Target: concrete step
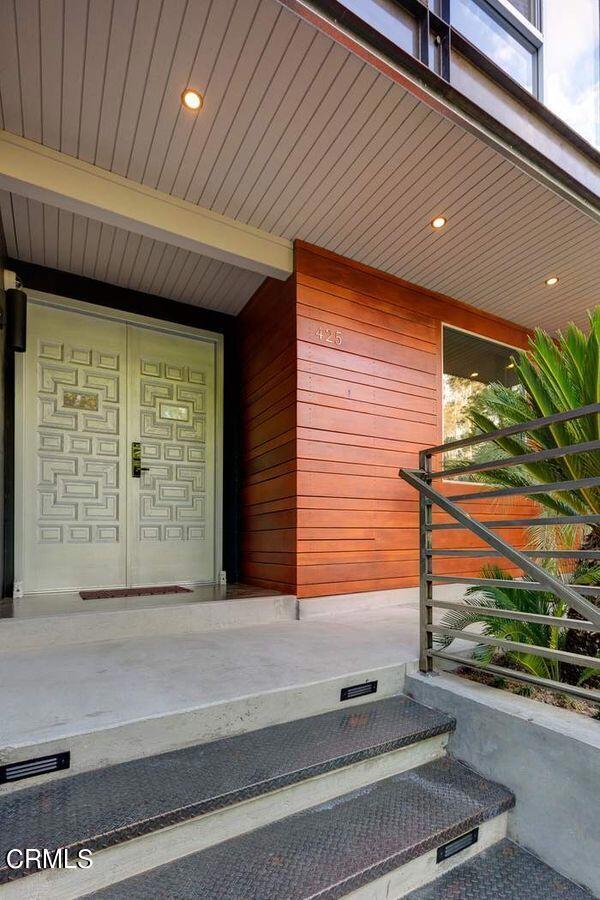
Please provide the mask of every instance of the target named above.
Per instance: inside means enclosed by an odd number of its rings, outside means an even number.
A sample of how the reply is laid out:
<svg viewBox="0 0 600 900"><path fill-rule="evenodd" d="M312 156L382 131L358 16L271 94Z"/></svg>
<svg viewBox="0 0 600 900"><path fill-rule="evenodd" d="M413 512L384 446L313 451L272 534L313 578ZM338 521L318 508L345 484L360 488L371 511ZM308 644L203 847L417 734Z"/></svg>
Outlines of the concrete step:
<svg viewBox="0 0 600 900"><path fill-rule="evenodd" d="M93 893L96 900L132 900L164 897L193 900L203 896L212 900L238 900L251 897L263 900L306 900L317 897L327 900L346 896L364 900L383 900L390 897L398 898L505 836L507 810L514 804L509 791L484 779L457 762L444 758L373 784L254 831ZM436 862L438 848L478 827L478 842L441 863Z"/></svg>
<svg viewBox="0 0 600 900"><path fill-rule="evenodd" d="M505 839L481 853L475 858L458 866L426 886L409 894L409 900L448 900L453 897L462 900L524 900L550 900L555 897L564 900L592 900L593 894L564 877L533 855L509 840Z"/></svg>
<svg viewBox="0 0 600 900"><path fill-rule="evenodd" d="M6 897L54 896L66 900L209 846L353 790L442 757L453 720L402 696L357 706L170 753L134 761L23 790L8 796L0 809L0 880ZM94 851L94 867L87 871L13 871L3 862L10 848L69 848L72 855L83 849Z"/></svg>
<svg viewBox="0 0 600 900"><path fill-rule="evenodd" d="M403 692L405 673L415 668L416 623L401 611L381 617L351 617L304 623L298 621L254 627L223 629L210 632L49 647L33 651L0 653L0 763L13 763L70 750L72 768L65 773L41 778L51 779L185 747L329 711L340 706L341 689L369 681L377 681L377 692L368 698L376 700ZM21 788L29 783L18 782L1 790ZM346 700L344 707L366 700Z"/></svg>
<svg viewBox="0 0 600 900"><path fill-rule="evenodd" d="M211 600L196 599L200 593L199 589L190 595L168 595L126 600L85 601L69 599L62 610L57 602L53 614L43 615L44 605L40 600L34 606L29 598L14 602L17 609L14 618L2 618L0 624L2 635L12 652L108 641L177 635L294 621L297 617L297 601L294 595L282 595ZM18 603L29 604L21 613ZM124 608L127 602L134 604L129 608ZM153 604L144 607L144 602Z"/></svg>

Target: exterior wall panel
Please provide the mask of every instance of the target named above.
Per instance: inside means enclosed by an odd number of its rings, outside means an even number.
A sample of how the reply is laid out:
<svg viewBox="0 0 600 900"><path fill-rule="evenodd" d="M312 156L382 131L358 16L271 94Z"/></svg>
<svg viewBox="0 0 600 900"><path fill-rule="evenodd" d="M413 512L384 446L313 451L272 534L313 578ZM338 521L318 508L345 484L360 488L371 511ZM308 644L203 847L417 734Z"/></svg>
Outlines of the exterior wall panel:
<svg viewBox="0 0 600 900"><path fill-rule="evenodd" d="M285 282L269 279L260 287L238 318L239 367L241 376L242 440L242 551L241 580L288 593L296 593L296 497L297 493L296 460L296 349L295 284L293 278Z"/></svg>
<svg viewBox="0 0 600 900"><path fill-rule="evenodd" d="M417 466L419 450L441 442L442 322L518 347L526 346L526 330L446 298L428 292L301 242L296 244L298 405L297 413L297 594L306 597L415 586L418 578L418 501L413 490L398 478L399 466ZM479 517L512 518L534 514L534 504L527 500L498 499L464 504ZM480 558L436 559L434 570L441 574L477 574L485 561ZM471 534L455 531L436 534L436 548L483 547ZM526 536L523 531L508 529L502 535L522 546ZM444 483L443 490L456 493L457 488Z"/></svg>

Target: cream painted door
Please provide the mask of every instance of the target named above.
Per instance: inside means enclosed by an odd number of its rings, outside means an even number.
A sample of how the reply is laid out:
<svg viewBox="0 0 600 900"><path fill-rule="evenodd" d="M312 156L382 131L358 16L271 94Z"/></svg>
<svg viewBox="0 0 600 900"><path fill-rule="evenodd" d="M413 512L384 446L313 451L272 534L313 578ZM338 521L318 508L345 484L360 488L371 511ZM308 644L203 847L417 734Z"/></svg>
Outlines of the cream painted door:
<svg viewBox="0 0 600 900"><path fill-rule="evenodd" d="M215 344L31 303L29 308L28 345L23 371L22 494L20 532L23 588L25 593L188 582L213 582L215 578ZM131 448L135 441L141 445L141 477L134 477Z"/></svg>
<svg viewBox="0 0 600 900"><path fill-rule="evenodd" d="M141 443L141 471L139 479L130 476L131 496L129 507L129 578L132 585L214 581L215 463L215 344L136 327L128 327L129 362L130 442Z"/></svg>
<svg viewBox="0 0 600 900"><path fill-rule="evenodd" d="M127 455L126 428L126 325L32 304L28 307L28 348L24 358L23 382L22 488L23 495L22 548L23 586L25 593L102 586L120 586L126 583L125 475Z"/></svg>

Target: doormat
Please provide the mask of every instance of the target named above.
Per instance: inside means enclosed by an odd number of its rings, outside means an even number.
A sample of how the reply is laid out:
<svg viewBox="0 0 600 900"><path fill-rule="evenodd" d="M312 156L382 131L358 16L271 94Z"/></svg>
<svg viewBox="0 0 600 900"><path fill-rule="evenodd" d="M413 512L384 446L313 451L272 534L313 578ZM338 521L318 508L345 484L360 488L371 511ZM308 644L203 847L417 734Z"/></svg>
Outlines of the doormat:
<svg viewBox="0 0 600 900"><path fill-rule="evenodd" d="M172 594L185 593L192 592L192 589L176 585L170 585L166 586L159 586L101 590L96 590L80 591L80 597L84 600L90 600L146 596Z"/></svg>

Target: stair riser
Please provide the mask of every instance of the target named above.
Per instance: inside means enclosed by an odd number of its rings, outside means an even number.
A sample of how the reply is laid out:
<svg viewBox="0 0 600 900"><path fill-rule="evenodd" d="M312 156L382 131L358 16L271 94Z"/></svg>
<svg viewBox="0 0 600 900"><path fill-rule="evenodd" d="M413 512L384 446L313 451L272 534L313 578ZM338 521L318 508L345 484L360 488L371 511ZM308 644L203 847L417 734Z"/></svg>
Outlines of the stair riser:
<svg viewBox="0 0 600 900"><path fill-rule="evenodd" d="M440 863L436 861L437 850L433 850L350 893L344 895L345 900L399 900L414 890L428 884L450 870L476 856L484 850L506 837L508 813L504 813L479 825L479 837L477 843Z"/></svg>
<svg viewBox="0 0 600 900"><path fill-rule="evenodd" d="M236 699L223 703L217 703L171 715L134 721L115 728L94 730L81 734L75 734L64 740L0 749L0 762L11 763L71 750L71 769L5 785L1 789L5 793L86 771L214 740L330 711L342 706L346 708L396 695L402 692L407 671L413 671L416 664L400 664L379 669L353 673L321 682ZM340 703L341 688L377 679L377 693Z"/></svg>
<svg viewBox="0 0 600 900"><path fill-rule="evenodd" d="M333 799L343 794L408 770L444 756L448 735L443 734L422 741L416 744L292 785L281 790L126 842L95 854L93 868L84 870L54 870L18 879L2 886L2 900L71 900L193 853Z"/></svg>
<svg viewBox="0 0 600 900"><path fill-rule="evenodd" d="M292 596L279 596L202 602L189 604L177 603L175 599L161 607L152 607L126 610L86 612L35 618L9 619L2 622L3 632L8 639L6 644L12 652L39 649L60 645L94 643L99 641L124 640L140 637L158 637L233 628L289 622L297 619L297 599Z"/></svg>

